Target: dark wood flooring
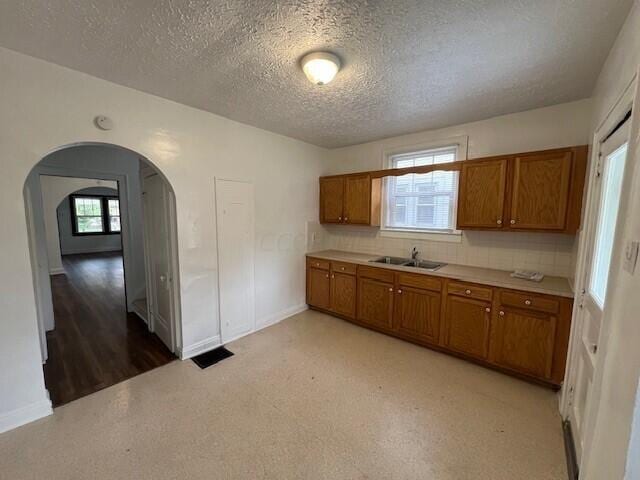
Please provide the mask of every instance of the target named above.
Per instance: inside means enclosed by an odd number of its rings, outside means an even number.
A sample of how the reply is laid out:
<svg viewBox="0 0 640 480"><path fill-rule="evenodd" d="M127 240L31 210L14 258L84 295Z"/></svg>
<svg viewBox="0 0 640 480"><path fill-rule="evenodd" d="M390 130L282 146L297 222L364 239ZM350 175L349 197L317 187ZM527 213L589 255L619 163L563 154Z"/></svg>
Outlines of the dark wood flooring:
<svg viewBox="0 0 640 480"><path fill-rule="evenodd" d="M48 360L44 366L45 381L54 406L59 406L170 362L175 358L157 336L149 332L143 320L133 313L127 313L125 303L123 262L121 252L63 256L63 263L67 275L56 275L51 277L55 322L55 329L47 334Z"/></svg>

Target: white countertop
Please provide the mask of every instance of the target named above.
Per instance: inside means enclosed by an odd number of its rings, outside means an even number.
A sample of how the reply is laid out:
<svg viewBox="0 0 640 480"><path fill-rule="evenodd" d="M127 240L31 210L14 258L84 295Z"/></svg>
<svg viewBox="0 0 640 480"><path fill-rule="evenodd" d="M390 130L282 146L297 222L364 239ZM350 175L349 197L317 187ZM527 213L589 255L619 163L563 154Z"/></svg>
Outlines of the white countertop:
<svg viewBox="0 0 640 480"><path fill-rule="evenodd" d="M418 268L376 263L371 263L371 260L384 256L334 250L325 250L306 254L306 256L328 260L342 261L355 264L364 265L426 275L443 277L493 286L537 293L573 298L574 294L570 280L564 277L546 276L540 283L521 279L512 278L509 271L500 270L471 266L449 264L435 271L428 271Z"/></svg>

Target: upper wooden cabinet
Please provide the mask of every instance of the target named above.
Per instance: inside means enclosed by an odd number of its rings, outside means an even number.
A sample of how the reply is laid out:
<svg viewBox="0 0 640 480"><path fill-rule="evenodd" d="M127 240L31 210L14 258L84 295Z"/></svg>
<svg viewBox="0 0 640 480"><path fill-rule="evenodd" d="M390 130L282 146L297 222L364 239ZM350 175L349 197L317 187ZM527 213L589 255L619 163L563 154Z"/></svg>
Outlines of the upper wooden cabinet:
<svg viewBox="0 0 640 480"><path fill-rule="evenodd" d="M494 229L501 229L504 221L507 180L507 174L508 160L503 158L464 162L461 169L460 180L457 223L459 229L471 228Z"/></svg>
<svg viewBox="0 0 640 480"><path fill-rule="evenodd" d="M320 177L320 223L334 223L379 226L380 222L381 178L372 179L370 174L360 174L325 177Z"/></svg>
<svg viewBox="0 0 640 480"><path fill-rule="evenodd" d="M327 177L325 178L320 178L320 223L343 223L344 188L344 177Z"/></svg>
<svg viewBox="0 0 640 480"><path fill-rule="evenodd" d="M566 225L572 166L573 162L573 153L569 151L561 151L551 153L516 156L513 161L513 183L511 199L510 228L515 229L525 229L564 230Z"/></svg>
<svg viewBox="0 0 640 480"><path fill-rule="evenodd" d="M529 231L540 231L564 233L575 233L580 225L583 191L587 159L587 146L582 146L468 161L462 162L459 193L457 229Z"/></svg>

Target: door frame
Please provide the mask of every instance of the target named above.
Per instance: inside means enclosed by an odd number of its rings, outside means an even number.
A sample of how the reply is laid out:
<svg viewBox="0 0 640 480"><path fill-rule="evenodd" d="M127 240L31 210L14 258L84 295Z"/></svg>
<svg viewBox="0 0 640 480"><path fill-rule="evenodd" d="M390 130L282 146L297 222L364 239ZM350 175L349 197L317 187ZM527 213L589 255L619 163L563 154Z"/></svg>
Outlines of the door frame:
<svg viewBox="0 0 640 480"><path fill-rule="evenodd" d="M256 245L255 240L255 185L253 181L235 179L223 177L214 177L214 205L216 232L217 277L218 313L219 343L223 345L250 334L257 330L256 300L255 279L255 249ZM252 280L250 287L250 298L248 299L252 313L252 324L250 330L230 338L225 339L223 335L223 326L221 294L220 243L220 226L218 194L218 187L220 182L230 182L247 184L251 186L253 196L252 217L252 224L251 229L253 240L253 245L254 251L252 252L253 264Z"/></svg>
<svg viewBox="0 0 640 480"><path fill-rule="evenodd" d="M583 218L578 247L578 258L575 275L576 282L575 287L576 296L573 307L572 322L564 384L562 388L560 403L560 412L563 420L568 420L571 406L574 380L577 370L584 325L582 321L581 308L583 289L586 290L586 284L590 238L597 226L597 218L593 218L594 208L598 208L594 203L594 197L599 191L596 174L602 142L634 105L637 94L637 73L629 83L598 127L592 137L587 194L583 206ZM581 459L581 464L588 457L599 403L599 395L603 379L603 366L607 353L607 342L610 332L611 322L608 321L610 305L605 304L598 341L598 351L591 389L591 397L584 413L584 446ZM625 164L625 173L622 191L628 191L632 176L628 174L631 162ZM628 200L624 196L620 200L618 218L624 217L628 208ZM623 222L617 222L613 246L618 246L621 240ZM611 260L611 267L619 263L620 252L614 247L614 253ZM605 299L611 296L612 285L609 281Z"/></svg>

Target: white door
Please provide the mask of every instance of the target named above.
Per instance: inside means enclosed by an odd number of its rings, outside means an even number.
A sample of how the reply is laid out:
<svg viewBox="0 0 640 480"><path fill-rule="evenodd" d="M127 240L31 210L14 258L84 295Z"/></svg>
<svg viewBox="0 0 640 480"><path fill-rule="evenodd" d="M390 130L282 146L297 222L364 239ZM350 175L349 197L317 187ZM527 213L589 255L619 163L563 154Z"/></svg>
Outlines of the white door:
<svg viewBox="0 0 640 480"><path fill-rule="evenodd" d="M171 252L171 231L170 224L171 200L170 193L164 181L158 174L143 178L144 196L145 246L146 252L148 293L149 326L171 351L175 351L175 334L173 280Z"/></svg>
<svg viewBox="0 0 640 480"><path fill-rule="evenodd" d="M578 298L579 304L577 323L581 328L573 360L572 377L570 381L570 399L569 414L578 461L580 461L585 441L587 425L586 415L591 394L591 389L598 352L598 345L602 323L602 315L604 309L620 200L627 148L628 121L601 145L595 181L592 185L593 193L590 197L590 204L587 209L588 219L585 231L586 239L586 249L581 287L581 294Z"/></svg>
<svg viewBox="0 0 640 480"><path fill-rule="evenodd" d="M220 327L222 344L255 330L254 282L254 189L251 183L216 179L216 204L218 251Z"/></svg>

